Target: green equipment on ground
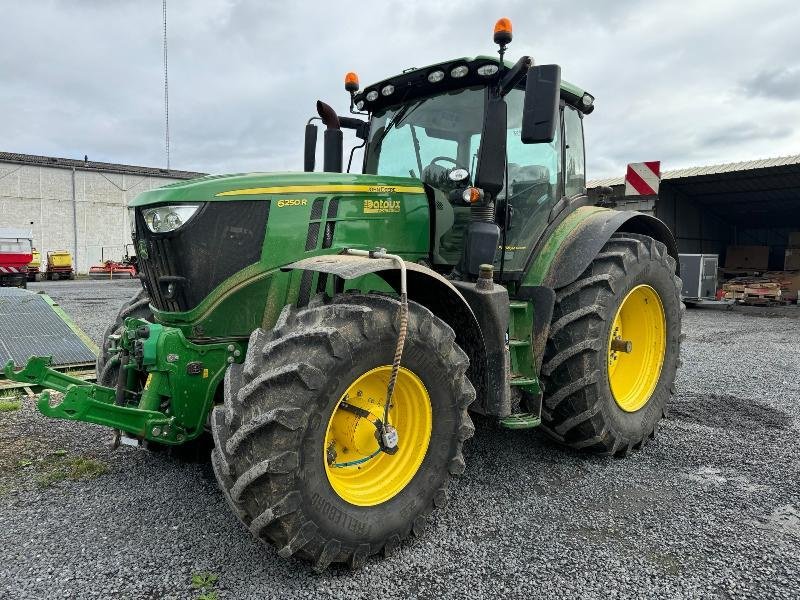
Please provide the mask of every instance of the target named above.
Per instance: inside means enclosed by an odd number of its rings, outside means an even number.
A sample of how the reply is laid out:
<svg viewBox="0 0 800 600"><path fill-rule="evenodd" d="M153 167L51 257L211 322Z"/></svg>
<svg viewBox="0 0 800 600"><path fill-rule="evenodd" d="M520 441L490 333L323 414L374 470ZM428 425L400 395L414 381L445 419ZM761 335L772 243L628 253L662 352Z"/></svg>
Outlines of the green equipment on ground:
<svg viewBox="0 0 800 600"><path fill-rule="evenodd" d="M469 412L485 415L511 430L538 427L567 447L621 456L652 439L673 389L679 353L681 308L676 244L665 224L648 215L593 206L585 190L583 120L595 108L593 95L562 80L558 65L535 65L528 56L510 64L503 57L512 32L504 18L494 31L501 57L460 58L406 71L360 90L357 76L348 73L345 84L351 98L351 116L341 116L321 101L306 128L305 173L265 173L206 177L147 191L130 203L130 221L144 287L108 328L98 360L96 386L52 372L43 358L33 359L21 372L8 365L7 376L65 392L60 404L40 399L39 408L47 415L102 424L117 429L121 440L171 446L189 443L211 430L213 468L230 508L253 535L278 547L279 556L309 559L317 569L344 562L356 567L378 551L390 554L412 533L422 535L430 512L446 503L449 478L466 470L461 446L475 431ZM343 127L360 139L364 155L361 174L343 173ZM324 172L314 172L318 120L324 125Z"/></svg>

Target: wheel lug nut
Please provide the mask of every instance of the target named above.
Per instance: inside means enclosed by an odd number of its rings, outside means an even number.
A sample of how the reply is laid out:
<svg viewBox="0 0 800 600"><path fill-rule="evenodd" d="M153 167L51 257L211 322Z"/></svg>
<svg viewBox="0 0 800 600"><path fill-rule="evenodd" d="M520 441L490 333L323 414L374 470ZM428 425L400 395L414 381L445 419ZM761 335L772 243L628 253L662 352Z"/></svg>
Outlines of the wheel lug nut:
<svg viewBox="0 0 800 600"><path fill-rule="evenodd" d="M628 353L632 352L632 342L628 340L623 340L619 338L613 338L611 342L610 346L613 351L618 351Z"/></svg>

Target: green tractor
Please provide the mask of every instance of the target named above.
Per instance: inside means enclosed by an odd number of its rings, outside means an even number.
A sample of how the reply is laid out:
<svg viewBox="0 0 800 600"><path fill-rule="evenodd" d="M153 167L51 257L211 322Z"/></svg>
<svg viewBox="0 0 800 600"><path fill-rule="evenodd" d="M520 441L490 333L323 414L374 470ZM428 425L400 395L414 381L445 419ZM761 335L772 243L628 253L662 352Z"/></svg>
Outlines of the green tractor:
<svg viewBox="0 0 800 600"><path fill-rule="evenodd" d="M465 471L462 445L474 432L470 410L512 429L539 427L566 447L620 456L652 439L672 392L679 356L681 307L676 244L666 225L651 216L593 206L586 196L582 122L594 107L592 95L561 80L558 65L533 66L529 56L512 63L503 60L511 25L502 19L494 32L500 57L460 58L405 72L359 90L355 74L347 74L352 116L340 116L326 104L317 103L324 131L324 172L313 172L318 127L312 118L306 129L306 172L210 176L147 191L130 204L130 220L144 289L124 307L105 335L95 385L52 370L47 357L32 358L22 371L6 365L9 378L63 392L57 400L42 392L37 408L47 416L96 423L113 428L122 442L176 447L213 433L212 466L228 504L251 534L278 547L279 556L306 558L320 570L335 562L358 566L375 553L391 554L411 533L422 534L430 512L446 503L449 478ZM363 147L363 174L343 173L343 128L353 130Z"/></svg>

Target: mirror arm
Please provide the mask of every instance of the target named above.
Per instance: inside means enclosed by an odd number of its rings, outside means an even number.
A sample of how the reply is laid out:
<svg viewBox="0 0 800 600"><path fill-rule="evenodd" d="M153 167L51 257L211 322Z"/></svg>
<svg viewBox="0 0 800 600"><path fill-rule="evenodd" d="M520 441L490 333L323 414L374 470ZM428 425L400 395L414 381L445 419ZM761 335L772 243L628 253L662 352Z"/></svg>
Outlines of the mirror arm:
<svg viewBox="0 0 800 600"><path fill-rule="evenodd" d="M339 116L340 127L354 130L357 137L365 141L368 134L368 127L369 123L360 119L349 117Z"/></svg>
<svg viewBox="0 0 800 600"><path fill-rule="evenodd" d="M506 71L502 79L499 84L500 95L504 97L519 84L533 64L533 59L529 56L522 56L512 68Z"/></svg>

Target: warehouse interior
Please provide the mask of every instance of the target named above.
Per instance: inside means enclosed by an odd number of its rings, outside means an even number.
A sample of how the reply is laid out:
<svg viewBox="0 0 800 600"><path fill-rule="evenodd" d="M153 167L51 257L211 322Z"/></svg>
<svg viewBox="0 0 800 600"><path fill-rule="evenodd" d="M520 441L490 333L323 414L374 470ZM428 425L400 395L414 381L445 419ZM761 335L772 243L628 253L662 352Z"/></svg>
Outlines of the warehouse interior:
<svg viewBox="0 0 800 600"><path fill-rule="evenodd" d="M624 199L624 182L622 177L589 182L590 196L597 196L599 186L610 186L614 191L613 197L619 199L618 208L645 209L664 221L676 236L680 253L719 254L720 266L758 271L800 269L796 256L791 251L795 238L791 233L800 231L800 155L786 157L665 171L657 198L637 200L634 207ZM728 250L732 247L767 247L769 252L743 252Z"/></svg>

